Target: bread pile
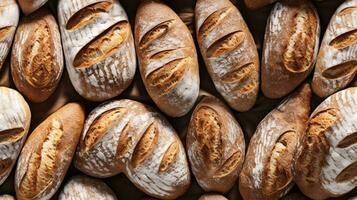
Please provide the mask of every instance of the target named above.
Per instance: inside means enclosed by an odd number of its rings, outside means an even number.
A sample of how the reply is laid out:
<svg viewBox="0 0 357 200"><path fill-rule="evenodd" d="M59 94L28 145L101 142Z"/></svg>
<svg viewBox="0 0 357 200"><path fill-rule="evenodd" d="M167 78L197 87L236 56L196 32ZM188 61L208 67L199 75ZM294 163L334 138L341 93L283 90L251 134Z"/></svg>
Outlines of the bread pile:
<svg viewBox="0 0 357 200"><path fill-rule="evenodd" d="M0 199L37 200L51 200L184 199L220 200L229 199L259 200L296 199L354 199L357 194L357 0L316 1L308 0L247 0L241 1L219 0L129 0L0 0Z"/></svg>

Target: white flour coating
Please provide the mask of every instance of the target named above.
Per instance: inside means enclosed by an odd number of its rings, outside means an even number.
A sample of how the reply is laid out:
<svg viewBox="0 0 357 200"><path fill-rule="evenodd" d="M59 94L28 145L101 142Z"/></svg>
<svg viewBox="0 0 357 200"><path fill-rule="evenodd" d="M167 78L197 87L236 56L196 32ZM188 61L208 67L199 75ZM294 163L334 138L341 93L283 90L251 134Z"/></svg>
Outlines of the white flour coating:
<svg viewBox="0 0 357 200"><path fill-rule="evenodd" d="M204 97L196 107L191 117L191 119L187 134L187 152L193 174L194 174L199 184L204 190L209 191L217 189L215 186L224 184L226 189L230 189L235 184L244 161L245 149L245 144L243 132L239 124L234 117L223 103L213 97ZM202 156L201 149L202 144L197 136L195 129L195 116L199 117L195 114L201 109L205 109L205 106L218 113L220 126L219 132L221 141L221 145L219 151L222 151L222 156L219 161L219 164L215 165L212 163L209 163L213 165L207 165L207 158ZM225 162L236 152L240 153L240 157L237 165L233 168L228 173L221 177L215 177L217 173L221 170ZM212 133L207 130L206 134L215 134L217 133Z"/></svg>
<svg viewBox="0 0 357 200"><path fill-rule="evenodd" d="M92 41L99 35L117 23L124 21L128 22L127 16L124 10L118 1L114 0L112 9L108 13L104 12L99 14L98 17L86 25L77 30L72 31L66 30L66 25L71 16L80 10L91 4L103 1L97 0L75 0L70 3L65 0L60 0L58 7L58 15L62 36L63 47L66 60L66 66L69 73L72 84L78 93L85 98L97 101L102 101L118 95L129 86L134 76L136 68L136 58L133 37L130 28L127 39L123 43L116 53L102 61L84 69L76 69L73 65L74 58L85 45Z"/></svg>
<svg viewBox="0 0 357 200"><path fill-rule="evenodd" d="M23 136L17 140L12 142L6 141L0 141L0 163L8 159L10 160L10 167L5 171L0 171L0 186L8 176L13 166L14 165L27 136L30 124L31 116L30 109L23 97L15 90L4 87L0 87L0 132L2 131L9 130L15 128L23 128L25 132L16 134L23 134Z"/></svg>
<svg viewBox="0 0 357 200"><path fill-rule="evenodd" d="M315 64L318 52L320 32L320 23L318 14L315 8L310 2L307 1L298 5L289 5L289 3L277 2L271 11L268 20L264 38L262 64L262 89L264 94L271 98L279 98L285 96L292 91L302 83L312 71ZM294 62L298 59L302 60L298 62L299 66Z"/></svg>
<svg viewBox="0 0 357 200"><path fill-rule="evenodd" d="M335 92L344 88L354 79L357 70L354 70L354 72L345 76L338 77L334 79L330 79L323 76L323 72L335 66L349 61L353 61L357 62L357 43L351 44L351 45L341 49L335 48L329 45L332 40L341 35L350 31L357 30L357 0L347 0L337 9L328 26L320 48L313 79L313 86L314 92L321 96L325 97L330 95ZM343 10L347 8L354 8L355 9L351 12L344 13ZM356 69L356 66L352 66Z"/></svg>
<svg viewBox="0 0 357 200"><path fill-rule="evenodd" d="M71 177L69 181L65 184L62 190L59 195L59 200L117 200L117 198L114 193L102 180L91 178L87 176L73 176L75 177Z"/></svg>
<svg viewBox="0 0 357 200"><path fill-rule="evenodd" d="M321 186L330 193L337 196L349 192L357 186L357 176L347 181L337 183L336 178L339 173L349 165L357 161L357 143L356 143L344 148L337 147L338 143L343 139L349 135L357 132L357 87L353 88L349 88L333 95L324 101L314 112L311 116L312 116L328 108L338 109L340 114L337 120L330 129L324 132L324 134L330 145L329 152L325 158L326 163L322 168L320 176L321 176Z"/></svg>
<svg viewBox="0 0 357 200"><path fill-rule="evenodd" d="M304 96L311 92L305 85L304 88L299 90L300 91L287 98L275 109L268 114L258 125L254 134L250 141L245 162L240 177L240 187L245 189L246 194L245 198L269 199L280 198L292 188L294 184L292 181L286 183L284 187L280 188L274 187L278 190L270 194L264 192L264 188L268 185L264 181L266 178L270 165L281 165L280 161L270 160L273 152L273 150L281 136L288 132L293 132L296 136L298 138L293 146L297 147L299 142L301 141L306 127L306 122L309 116L310 104L309 105L310 98ZM292 153L293 160L290 162L293 162L296 152L299 149L295 148ZM298 111L291 113L291 108L300 107ZM276 176L278 177L282 176L282 172L278 172ZM293 168L290 168L291 172L293 172ZM293 167L293 163L289 164Z"/></svg>
<svg viewBox="0 0 357 200"><path fill-rule="evenodd" d="M208 31L206 35L200 35L199 31L198 31L198 35L201 52L205 59L206 67L211 77L216 88L232 108L239 111L243 111L248 109L254 105L257 95L259 86L259 60L258 55L253 38L239 11L234 6L230 1L226 0L215 1L210 0L208 1L198 1L196 5L196 29L200 30L210 16L215 13L223 12L213 27ZM243 40L241 44L231 51L217 57L207 57L207 51L213 44L229 34L233 34L237 32L243 32ZM252 67L248 73L243 76L250 77L248 81L242 81L224 82L223 77L230 74L249 63L253 63ZM247 91L243 92L239 90L250 84L255 85Z"/></svg>
<svg viewBox="0 0 357 200"><path fill-rule="evenodd" d="M162 111L171 116L181 116L187 113L192 107L198 96L199 88L198 63L196 49L189 46L194 43L194 42L189 30L181 20L170 8L163 4L153 1L151 2L145 2L144 7L139 7L135 27L136 41L137 51L139 56L140 68L140 72L147 90L153 100ZM185 72L182 79L165 92L158 88L151 85L148 81L148 76L156 70L166 67L166 64L179 59L186 63L184 64ZM166 24L168 26L165 33L158 38L156 38L148 45L144 48L141 47L141 43L144 36L157 27L157 26ZM168 51L169 51L168 55L155 59L152 55ZM170 82L171 80L167 78L166 82ZM157 10L162 10L162 12L157 12Z"/></svg>
<svg viewBox="0 0 357 200"><path fill-rule="evenodd" d="M190 176L185 153L183 146L175 131L162 116L140 103L130 100L108 101L95 109L88 115L82 134L80 145L77 151L75 162L76 167L84 172L97 177L108 177L119 173L124 172L132 182L146 193L153 196L161 198L169 196L174 192L187 186L190 181ZM107 111L113 109L119 109L121 113L120 120L115 123L87 152L84 141L88 135L88 131L93 122L102 114ZM150 155L139 165L134 169L132 165L132 157L136 146L147 129L153 123L157 126L158 134L158 141ZM175 160L169 167L167 171L160 173L159 168L164 155L168 148L175 142L179 142L179 149ZM125 153L121 158L117 158L118 150L123 147L118 146L120 137L123 132L124 127L128 128L128 135L129 139Z"/></svg>
<svg viewBox="0 0 357 200"><path fill-rule="evenodd" d="M15 34L16 28L18 24L19 18L20 13L19 8L15 0L1 0L0 3L0 30L6 27L11 27L11 30L2 38L0 35L0 69L1 69L4 62L10 49L11 43L12 45L13 38Z"/></svg>

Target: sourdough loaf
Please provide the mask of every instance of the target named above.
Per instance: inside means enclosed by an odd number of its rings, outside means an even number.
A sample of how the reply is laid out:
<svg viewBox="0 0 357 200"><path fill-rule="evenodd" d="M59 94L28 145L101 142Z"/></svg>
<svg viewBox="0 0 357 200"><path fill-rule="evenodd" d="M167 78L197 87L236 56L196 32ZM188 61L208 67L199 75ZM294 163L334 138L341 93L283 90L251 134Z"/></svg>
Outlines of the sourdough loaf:
<svg viewBox="0 0 357 200"><path fill-rule="evenodd" d="M60 35L57 23L55 19L47 8L42 8L29 15L24 17L21 21L15 35L14 44L12 50L11 65L11 69L13 80L18 90L31 101L36 102L43 102L54 92L61 78L63 70L63 55Z"/></svg>
<svg viewBox="0 0 357 200"><path fill-rule="evenodd" d="M130 84L133 80L136 68L136 60L134 43L130 25L126 14L118 0L59 0L58 7L58 17L62 36L62 40L66 62L66 67L73 85L77 92L86 99L93 101L103 101L114 97L122 93Z"/></svg>
<svg viewBox="0 0 357 200"><path fill-rule="evenodd" d="M318 56L312 83L312 88L315 94L321 97L326 97L346 87L354 78L357 72L357 0L346 0L336 11L334 15L331 19L324 36Z"/></svg>
<svg viewBox="0 0 357 200"><path fill-rule="evenodd" d="M79 176L71 177L67 183L63 186L63 188L60 193L58 199L61 200L117 200L117 198L113 191L101 180L82 175Z"/></svg>
<svg viewBox="0 0 357 200"><path fill-rule="evenodd" d="M276 3L271 13L267 23L263 48L263 53L261 74L262 80L262 91L266 97L273 98L280 98L285 96L296 88L305 80L312 70L317 56L319 43L320 25L318 14L312 3L307 0L296 0Z"/></svg>
<svg viewBox="0 0 357 200"><path fill-rule="evenodd" d="M69 103L64 106L51 115L45 120L31 133L24 146L19 157L15 174L15 185L16 195L18 200L31 200L35 199L40 200L47 200L51 198L59 188L70 165L79 140L85 117L83 108L78 103Z"/></svg>
<svg viewBox="0 0 357 200"><path fill-rule="evenodd" d="M0 71L4 63L9 51L15 34L16 28L18 24L19 18L20 13L19 8L15 0L1 0L0 3Z"/></svg>
<svg viewBox="0 0 357 200"><path fill-rule="evenodd" d="M177 117L185 115L193 106L198 96L199 90L199 72L196 51L193 39L187 27L177 15L174 11L164 4L156 0L143 0L139 7L136 15L135 32L136 48L140 65L140 72L147 91L160 110L172 117Z"/></svg>
<svg viewBox="0 0 357 200"><path fill-rule="evenodd" d="M162 115L161 115L148 106L132 100L118 100L104 103L92 111L87 118L76 155L74 163L78 169L87 174L96 177L110 177L122 172L140 189L147 194L154 197L162 199L174 199L183 194L190 184L190 174L186 157L185 150L180 140L175 131Z"/></svg>
<svg viewBox="0 0 357 200"><path fill-rule="evenodd" d="M307 196L313 199L326 199L330 197L338 197L354 189L357 185L357 88L353 87L341 91L329 97L318 106L312 114L309 120L308 127L305 136L305 140L302 146L300 155L295 166L296 170L295 180L301 191Z"/></svg>
<svg viewBox="0 0 357 200"><path fill-rule="evenodd" d="M228 108L219 100L212 96L205 96L196 107L192 114L187 133L187 140L186 144L188 156L190 163L191 169L197 180L199 185L206 191L212 191L225 193L229 191L233 186L235 184L243 164L245 153L245 145L244 136L240 126Z"/></svg>
<svg viewBox="0 0 357 200"><path fill-rule="evenodd" d="M206 67L217 90L224 98L229 105L234 109L238 111L247 111L255 104L259 88L259 56L252 36L245 22L237 8L228 0L198 0L196 4L195 14L197 37L201 52L205 61Z"/></svg>
<svg viewBox="0 0 357 200"><path fill-rule="evenodd" d="M293 186L294 169L293 168L297 154L298 148L302 141L308 120L310 109L311 90L309 84L304 84L301 88L285 100L275 109L268 114L259 124L253 137L251 138L242 171L240 175L239 184L240 192L245 200L269 200L278 199L285 195Z"/></svg>
<svg viewBox="0 0 357 200"><path fill-rule="evenodd" d="M25 141L29 130L31 118L31 114L29 106L21 95L21 94L14 90L6 87L0 87L0 185L3 183L10 173L15 163L23 145Z"/></svg>

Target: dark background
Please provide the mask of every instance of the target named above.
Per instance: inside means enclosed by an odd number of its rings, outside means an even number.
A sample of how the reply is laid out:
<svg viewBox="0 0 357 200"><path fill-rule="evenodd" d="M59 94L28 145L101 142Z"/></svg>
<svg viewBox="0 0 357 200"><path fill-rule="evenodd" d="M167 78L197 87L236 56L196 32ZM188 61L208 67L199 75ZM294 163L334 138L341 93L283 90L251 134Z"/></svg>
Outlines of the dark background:
<svg viewBox="0 0 357 200"><path fill-rule="evenodd" d="M69 80L66 70L65 69L61 81L55 92L49 99L44 102L39 104L29 103L32 114L32 121L30 133L36 126L50 114L68 102L80 102L85 105L87 114L100 103L87 101L81 97L76 93ZM245 113L233 112L241 125L245 134L246 146L248 147L249 140L254 132L257 125L266 114L278 105L282 99L271 100L266 98L260 93L256 104L253 109ZM237 0L236 5L241 12L253 35L260 55L264 36L266 22L272 6L268 6L256 11L247 10L244 4L243 0ZM150 198L134 186L122 173L118 175L104 180L113 190L119 199L123 200L128 199L141 199ZM112 99L129 98L143 102L155 107L144 88L138 71L134 80L130 87L122 94ZM314 1L320 17L321 29L321 40L331 17L337 8L344 0L326 0L321 2ZM195 0L166 0L165 2L179 14L194 32L193 12ZM208 75L197 45L196 46L198 50L200 65L201 89L221 98L214 88L213 84ZM168 118L171 123L179 134L184 144L185 142L185 130L189 120L191 113L179 118ZM133 29L136 10L140 0L120 0L128 15ZM9 72L9 57L0 72L0 86L6 86L15 88ZM204 192L198 185L192 175L192 183L190 189L179 199L197 199ZM15 195L13 179L14 179L14 169L9 177L0 187L0 194L10 194ZM306 199L295 186L289 193L290 197L285 199ZM241 199L236 185L230 192L224 195L230 199ZM71 176L82 173L77 170L72 165L67 174L64 183ZM56 17L56 0L51 0L46 6L50 7ZM314 95L312 103L312 110L323 100ZM344 196L337 199L347 199L350 197L357 196L357 188L355 190ZM308 82L312 79L310 75ZM57 199L56 194L53 199Z"/></svg>

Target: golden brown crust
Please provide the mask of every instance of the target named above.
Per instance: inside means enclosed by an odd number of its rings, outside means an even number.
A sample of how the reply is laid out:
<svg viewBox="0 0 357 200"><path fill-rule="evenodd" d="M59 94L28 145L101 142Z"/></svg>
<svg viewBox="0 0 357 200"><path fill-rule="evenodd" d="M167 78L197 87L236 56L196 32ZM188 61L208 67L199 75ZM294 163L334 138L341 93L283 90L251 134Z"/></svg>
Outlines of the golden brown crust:
<svg viewBox="0 0 357 200"><path fill-rule="evenodd" d="M339 92L329 97L318 106L310 117L309 123L304 142L301 147L301 151L295 166L296 170L295 180L301 191L310 198L317 199L326 199L330 197L337 197L343 195L356 187L357 171L356 158L357 152L354 148L357 142L355 133L357 132L354 119L357 117L353 113L354 113L357 96L357 88L350 88Z"/></svg>
<svg viewBox="0 0 357 200"><path fill-rule="evenodd" d="M326 97L348 86L353 80L357 72L357 29L355 13L357 12L357 2L353 0L346 0L337 9L332 17L326 30L321 45L317 59L315 70L312 82L312 86L314 93L321 97Z"/></svg>
<svg viewBox="0 0 357 200"><path fill-rule="evenodd" d="M195 15L197 35L198 43L206 65L207 70L217 90L231 107L236 110L242 112L247 111L253 107L255 103L259 88L259 58L253 38L244 20L239 11L229 0L198 0L196 4Z"/></svg>
<svg viewBox="0 0 357 200"><path fill-rule="evenodd" d="M233 185L237 178L244 159L244 151L245 145L242 131L238 123L231 114L227 107L221 102L213 96L205 96L196 107L192 115L188 130L187 139L188 156L190 161L192 170L200 186L206 191L227 192Z"/></svg>
<svg viewBox="0 0 357 200"><path fill-rule="evenodd" d="M51 115L35 129L26 142L19 158L15 176L15 186L17 198L20 200L27 199L50 198L56 191L59 187L64 177L71 162L83 127L84 119L84 112L83 107L76 103L69 103Z"/></svg>
<svg viewBox="0 0 357 200"><path fill-rule="evenodd" d="M136 15L135 31L136 45L140 67L140 72L145 86L149 94L158 107L166 114L172 117L177 117L185 115L193 106L198 96L199 88L199 74L197 56L194 42L189 30L176 13L167 6L159 1L155 0L147 0L141 2Z"/></svg>
<svg viewBox="0 0 357 200"><path fill-rule="evenodd" d="M30 15L25 17L20 23L15 36L14 45L12 52L11 65L11 69L14 82L17 88L27 97L34 102L43 102L54 92L61 78L63 67L63 62L62 49L59 31L55 18L51 15L49 11L43 8Z"/></svg>
<svg viewBox="0 0 357 200"><path fill-rule="evenodd" d="M80 143L74 163L78 169L87 174L96 177L108 177L113 176L119 173L124 173L132 183L148 195L162 199L175 199L184 193L187 189L190 183L190 176L184 148L174 129L168 123L163 117L151 108L141 103L131 100L124 99L117 101L112 101L104 103L92 111L87 118ZM85 142L88 138L93 138L89 142Z"/></svg>
<svg viewBox="0 0 357 200"><path fill-rule="evenodd" d="M290 93L304 81L313 69L317 55L319 40L319 35L320 29L319 18L316 10L310 2L306 0L299 0L296 2L292 1L277 3L272 10L267 24L263 49L262 68L262 92L269 98L280 98Z"/></svg>
<svg viewBox="0 0 357 200"><path fill-rule="evenodd" d="M294 168L293 168L299 148L303 138L307 123L310 110L311 90L309 84L304 84L301 88L285 100L275 109L268 114L260 123L250 141L242 171L240 175L239 184L240 192L244 199L259 200L263 200L278 199L285 195L293 186Z"/></svg>

